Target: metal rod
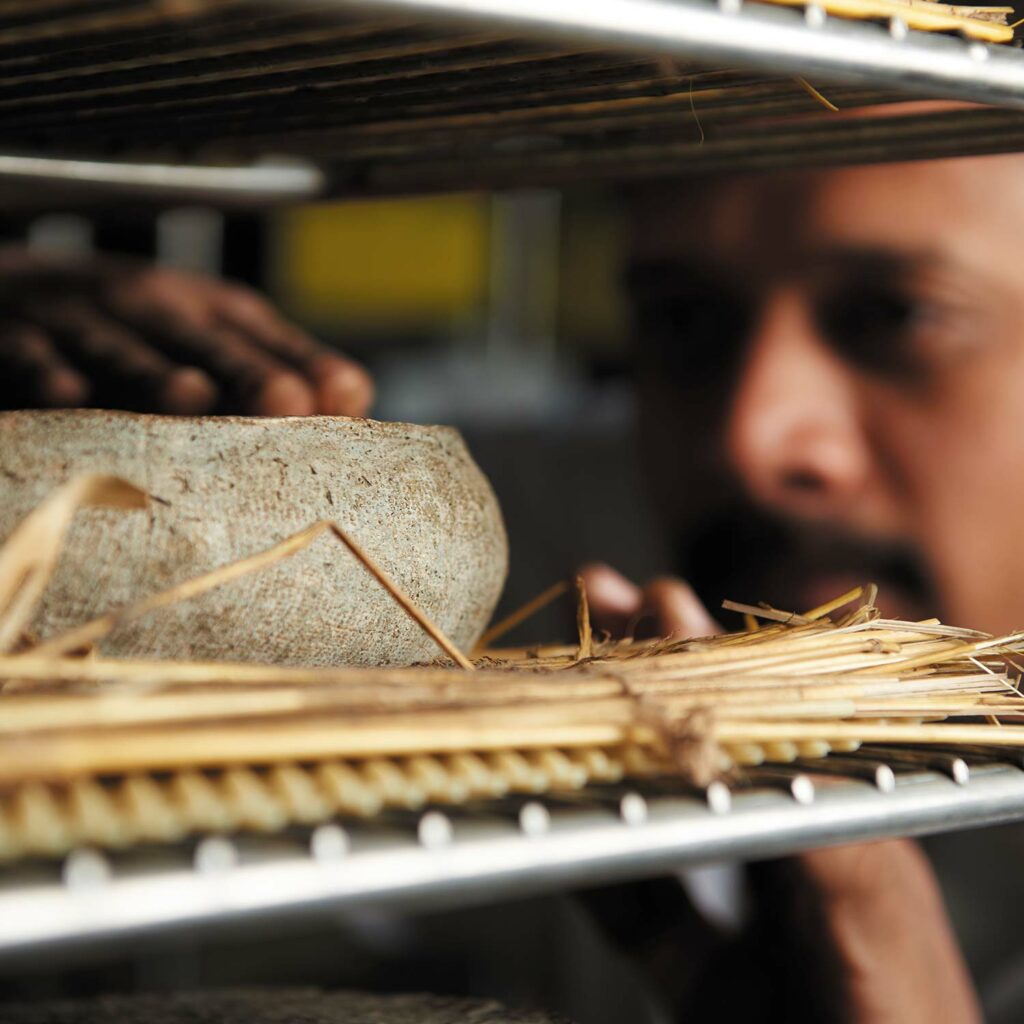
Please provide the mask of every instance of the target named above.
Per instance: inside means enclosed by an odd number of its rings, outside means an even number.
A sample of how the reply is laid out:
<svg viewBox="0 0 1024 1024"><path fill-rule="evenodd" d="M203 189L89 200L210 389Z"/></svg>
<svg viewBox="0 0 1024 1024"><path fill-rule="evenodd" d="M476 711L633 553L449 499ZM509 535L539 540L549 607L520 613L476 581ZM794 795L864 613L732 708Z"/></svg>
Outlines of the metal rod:
<svg viewBox="0 0 1024 1024"><path fill-rule="evenodd" d="M789 793L794 800L803 805L812 805L816 795L813 781L806 772L799 770L792 770L783 765L767 765L743 769L742 779L753 787L765 786L779 788Z"/></svg>
<svg viewBox="0 0 1024 1024"><path fill-rule="evenodd" d="M961 785L967 785L970 780L970 768L966 761L958 754L924 748L907 748L865 745L857 752L863 756L884 761L893 766L908 768L926 768L942 772Z"/></svg>
<svg viewBox="0 0 1024 1024"><path fill-rule="evenodd" d="M891 766L880 759L872 759L857 757L844 757L831 754L827 757L818 759L798 759L793 766L811 775L818 774L865 779L870 782L882 793L889 793L895 790L896 778Z"/></svg>
<svg viewBox="0 0 1024 1024"><path fill-rule="evenodd" d="M26 184L98 191L116 190L120 194L140 194L166 201L260 204L294 201L315 198L326 189L326 177L319 169L302 163L260 164L245 166L215 166L120 162L0 154L0 184Z"/></svg>
<svg viewBox="0 0 1024 1024"><path fill-rule="evenodd" d="M821 17L811 24L797 12L758 5L756 10L734 3L716 5L698 0L487 0L332 0L342 10L358 9L410 11L490 24L504 24L535 33L596 43L613 48L690 58L840 79L871 77L873 82L913 93L974 100L1017 107L1024 107L1024 56L1009 47L970 43L932 33L894 33L877 26Z"/></svg>

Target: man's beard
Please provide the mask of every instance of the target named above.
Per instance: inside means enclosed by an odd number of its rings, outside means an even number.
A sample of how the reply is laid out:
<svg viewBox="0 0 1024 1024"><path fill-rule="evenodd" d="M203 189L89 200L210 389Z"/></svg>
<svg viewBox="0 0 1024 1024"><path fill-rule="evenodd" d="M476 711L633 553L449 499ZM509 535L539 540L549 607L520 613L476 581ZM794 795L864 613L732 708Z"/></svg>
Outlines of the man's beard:
<svg viewBox="0 0 1024 1024"><path fill-rule="evenodd" d="M803 613L859 584L873 582L879 584L879 606L884 616L912 619L941 615L937 593L920 553L907 543L860 538L826 527L784 520L744 503L737 503L699 521L675 542L676 567L715 614L724 598L755 604L763 601L778 609ZM728 626L739 625L726 615L718 613Z"/></svg>

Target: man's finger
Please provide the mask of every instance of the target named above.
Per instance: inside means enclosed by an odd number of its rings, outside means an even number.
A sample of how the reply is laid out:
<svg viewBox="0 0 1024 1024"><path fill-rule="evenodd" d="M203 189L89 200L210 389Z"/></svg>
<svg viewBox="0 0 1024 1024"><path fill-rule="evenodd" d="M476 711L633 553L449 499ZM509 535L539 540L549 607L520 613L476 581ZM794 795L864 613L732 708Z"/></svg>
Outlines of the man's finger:
<svg viewBox="0 0 1024 1024"><path fill-rule="evenodd" d="M269 302L248 289L218 282L205 282L212 309L222 323L246 334L269 353L299 370L314 386L318 413L361 417L367 414L373 402L374 390L372 379L366 370L355 361L331 352L299 328L283 319Z"/></svg>
<svg viewBox="0 0 1024 1024"><path fill-rule="evenodd" d="M30 324L7 322L0 329L0 403L6 408L30 408L40 405L57 409L84 405L90 398L90 383L62 357L51 340L42 330Z"/></svg>
<svg viewBox="0 0 1024 1024"><path fill-rule="evenodd" d="M608 565L598 563L584 567L580 572L587 590L593 623L597 628L606 630L616 637L632 635L641 627L649 627L653 619L653 629L641 628L644 634L680 639L717 634L722 631L689 586L680 580L667 577L656 580L641 589Z"/></svg>
<svg viewBox="0 0 1024 1024"><path fill-rule="evenodd" d="M251 346L296 371L312 389L315 405L307 411L330 415L363 416L368 413L374 398L374 384L367 371L354 361L331 351L282 317L270 303L257 293L237 284L168 271L152 271L141 276L139 287L129 292L119 285L112 291L117 303L128 315L144 313L147 306L162 308L183 325L198 333L223 330L245 339ZM269 414L299 414L280 410L280 401L271 396L260 410ZM297 398L293 383L279 387L292 390L291 399Z"/></svg>
<svg viewBox="0 0 1024 1024"><path fill-rule="evenodd" d="M138 271L130 281L112 275L104 297L109 312L147 334L171 356L185 356L211 372L220 382L230 401L221 411L275 415L307 415L315 413L360 416L367 412L373 396L372 380L362 367L326 349L281 318L269 303L240 286L166 270Z"/></svg>
<svg viewBox="0 0 1024 1024"><path fill-rule="evenodd" d="M604 630L617 638L630 633L630 624L641 612L643 601L642 590L607 564L595 563L583 567L579 573L585 585L593 625L599 630Z"/></svg>
<svg viewBox="0 0 1024 1024"><path fill-rule="evenodd" d="M223 410L270 416L307 416L318 412L316 395L311 384L287 364L258 347L243 333L226 326L214 327L199 335L188 330L176 331L169 325L165 330L156 332L152 337L160 338L170 351L176 350L190 353L192 359L201 365L220 381L229 405Z"/></svg>
<svg viewBox="0 0 1024 1024"><path fill-rule="evenodd" d="M654 615L657 625L658 635L680 640L695 637L710 636L723 632L721 627L708 612L693 590L684 582L676 578L665 577L651 582L643 591L643 606Z"/></svg>
<svg viewBox="0 0 1024 1024"><path fill-rule="evenodd" d="M21 311L25 318L50 337L66 362L92 381L92 396L99 404L183 414L197 414L209 411L217 400L217 389L212 379L199 368L171 361L129 328L105 317L84 301L26 302Z"/></svg>
<svg viewBox="0 0 1024 1024"><path fill-rule="evenodd" d="M317 411L316 396L311 385L296 371L255 344L243 333L228 326L195 326L198 311L187 303L180 307L167 304L148 305L134 301L128 304L112 303L109 307L112 313L167 357L197 365L220 385L221 401L217 408L222 413L253 414L273 416L305 416Z"/></svg>
<svg viewBox="0 0 1024 1024"><path fill-rule="evenodd" d="M324 353L316 357L307 364L307 369L316 386L319 412L328 415L363 417L369 413L375 397L375 390L372 377L362 366L346 358Z"/></svg>

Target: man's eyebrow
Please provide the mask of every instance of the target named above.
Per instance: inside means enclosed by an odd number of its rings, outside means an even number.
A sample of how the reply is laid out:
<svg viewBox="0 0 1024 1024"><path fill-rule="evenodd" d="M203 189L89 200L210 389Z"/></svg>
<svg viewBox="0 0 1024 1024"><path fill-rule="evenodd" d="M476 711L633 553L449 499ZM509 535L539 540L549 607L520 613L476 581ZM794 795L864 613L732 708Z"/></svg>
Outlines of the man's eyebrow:
<svg viewBox="0 0 1024 1024"><path fill-rule="evenodd" d="M923 271L938 269L956 270L942 254L927 249L864 245L832 244L789 253L773 268L776 276L786 277L788 271L827 276L834 274L876 280L895 281ZM709 289L716 287L744 291L756 284L751 279L739 274L738 269L695 252L634 258L624 268L622 282L627 291L636 294L682 291L688 287Z"/></svg>
<svg viewBox="0 0 1024 1024"><path fill-rule="evenodd" d="M802 262L807 270L836 270L871 276L903 275L924 269L942 265L944 261L937 253L929 250L847 245L832 245L824 247L817 247L804 254Z"/></svg>

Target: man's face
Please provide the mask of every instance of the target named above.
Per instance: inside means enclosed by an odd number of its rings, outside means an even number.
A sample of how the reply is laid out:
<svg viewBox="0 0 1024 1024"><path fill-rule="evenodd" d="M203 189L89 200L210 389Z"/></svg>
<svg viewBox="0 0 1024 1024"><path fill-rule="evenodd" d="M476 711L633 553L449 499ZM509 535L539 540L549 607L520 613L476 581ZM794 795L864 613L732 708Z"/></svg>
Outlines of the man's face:
<svg viewBox="0 0 1024 1024"><path fill-rule="evenodd" d="M637 201L631 282L640 350L646 447L656 497L678 544L680 567L710 604L726 596L804 610L862 581L881 584L883 612L918 617L938 614L951 622L997 631L1024 626L1024 551L1019 524L1024 503L1024 158L1008 156L872 167L807 174L736 179L709 187L682 184L650 190Z"/></svg>

